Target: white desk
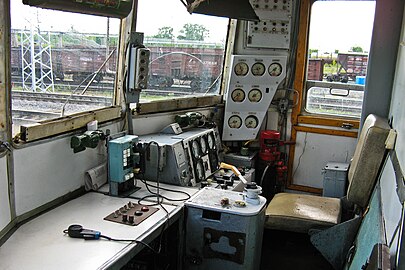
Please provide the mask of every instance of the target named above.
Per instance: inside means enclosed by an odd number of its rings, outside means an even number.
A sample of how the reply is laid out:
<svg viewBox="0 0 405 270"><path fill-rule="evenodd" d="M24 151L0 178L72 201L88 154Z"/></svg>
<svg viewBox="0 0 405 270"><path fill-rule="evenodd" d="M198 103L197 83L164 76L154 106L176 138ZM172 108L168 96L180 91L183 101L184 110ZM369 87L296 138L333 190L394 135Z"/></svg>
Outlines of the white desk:
<svg viewBox="0 0 405 270"><path fill-rule="evenodd" d="M135 202L135 199L110 197L99 193L91 192L58 207L22 225L0 248L0 269L76 269L118 269L126 263L144 247L140 244L125 242L115 242L103 240L87 240L71 238L64 234L63 230L72 224L80 224L85 228L99 231L103 234L114 238L143 240L148 243L159 234L166 220L166 213L162 208L137 226L130 226L103 220L104 217L121 207L129 201ZM182 214L182 207L164 205L170 214L170 222L177 220Z"/></svg>

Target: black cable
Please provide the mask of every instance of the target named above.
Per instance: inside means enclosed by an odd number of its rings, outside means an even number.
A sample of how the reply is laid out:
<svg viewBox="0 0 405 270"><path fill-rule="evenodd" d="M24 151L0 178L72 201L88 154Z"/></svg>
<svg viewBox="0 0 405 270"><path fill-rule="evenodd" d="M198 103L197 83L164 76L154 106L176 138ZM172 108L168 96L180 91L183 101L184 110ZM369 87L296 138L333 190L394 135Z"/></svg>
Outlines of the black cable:
<svg viewBox="0 0 405 270"><path fill-rule="evenodd" d="M103 238L109 240L107 241L124 242L134 242L140 244L141 244L146 247L154 253L157 254L159 253L148 244L144 242L138 240L132 239L117 239L109 237L104 235L100 235L100 238Z"/></svg>
<svg viewBox="0 0 405 270"><path fill-rule="evenodd" d="M138 200L138 204L141 205L145 205L141 202L148 198L155 197L156 197L158 203L154 204L148 204L148 206L154 206L159 205L166 213L166 219L165 224L166 225L162 226L162 230L160 234L158 254L161 252L163 235L164 230L169 227L169 221L170 215L168 211L162 204L162 202L164 198L164 196L160 195L160 188L159 183L160 185L159 176L159 170L161 149L159 145L156 141L150 141L145 148L145 152L147 152L152 144L153 144L157 146L158 153L157 162L157 176L156 174L157 182L157 193L152 192L148 187L148 185L144 179L141 179L142 182L144 182L147 189L152 195L148 195L143 197Z"/></svg>
<svg viewBox="0 0 405 270"><path fill-rule="evenodd" d="M167 188L161 187L156 186L148 183L144 179L140 179L140 181L144 183L146 188L147 188L148 192L152 194L153 195L148 195L148 197L157 196L158 196L158 194L150 190L149 187L157 188L158 189L167 191L175 193L178 193L186 195L186 198L184 199L175 199L169 198L160 194L159 195L160 198L165 199L168 201L176 202L179 201L185 201L191 198L191 195L186 192L179 190L175 190ZM146 195L145 197L147 197Z"/></svg>

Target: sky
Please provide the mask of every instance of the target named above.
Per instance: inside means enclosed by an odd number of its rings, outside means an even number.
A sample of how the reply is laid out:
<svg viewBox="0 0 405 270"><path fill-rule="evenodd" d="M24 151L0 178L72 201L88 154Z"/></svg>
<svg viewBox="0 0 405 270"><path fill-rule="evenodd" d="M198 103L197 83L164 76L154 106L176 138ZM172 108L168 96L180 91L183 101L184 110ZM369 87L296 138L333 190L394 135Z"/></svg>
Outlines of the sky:
<svg viewBox="0 0 405 270"><path fill-rule="evenodd" d="M375 1L318 1L313 4L310 25L309 49L317 49L321 52L333 52L336 50L347 52L352 46L361 46L365 51L369 51L371 40L372 30L374 18Z"/></svg>
<svg viewBox="0 0 405 270"><path fill-rule="evenodd" d="M310 49L317 49L321 52L341 51L347 51L354 46L359 46L368 51L370 44L375 5L374 1L319 1L314 3L312 9L309 46ZM157 34L160 27L173 26L175 36L179 35L182 28L185 23L203 24L210 32L207 42L224 42L226 35L228 19L224 18L194 14L190 15L179 0L139 0L138 8L142 12L138 13L137 31L144 32L146 37ZM35 25L39 24L43 30L62 31L69 31L72 27L79 32L106 34L106 18L94 16L33 8L22 4L22 0L11 0L11 12L12 28L23 29L29 29L30 21ZM119 34L119 19L110 19L110 33Z"/></svg>

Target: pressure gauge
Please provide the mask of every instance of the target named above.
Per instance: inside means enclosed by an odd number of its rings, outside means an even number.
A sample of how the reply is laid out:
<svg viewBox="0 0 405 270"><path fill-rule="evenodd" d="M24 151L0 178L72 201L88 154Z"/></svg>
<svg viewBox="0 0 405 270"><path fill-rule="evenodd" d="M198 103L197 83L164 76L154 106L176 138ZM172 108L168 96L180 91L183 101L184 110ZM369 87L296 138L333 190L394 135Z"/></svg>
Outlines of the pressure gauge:
<svg viewBox="0 0 405 270"><path fill-rule="evenodd" d="M210 148L211 150L215 148L215 141L213 133L209 133L207 138L209 150Z"/></svg>
<svg viewBox="0 0 405 270"><path fill-rule="evenodd" d="M204 174L204 170L203 165L201 160L197 162L195 167L197 182L199 182L203 180L205 175Z"/></svg>
<svg viewBox="0 0 405 270"><path fill-rule="evenodd" d="M265 73L266 69L264 64L259 62L258 62L254 64L253 63L251 70L251 71L254 76L261 76Z"/></svg>
<svg viewBox="0 0 405 270"><path fill-rule="evenodd" d="M248 128L253 129L257 127L258 126L258 122L259 122L256 116L248 116L245 120L245 126Z"/></svg>
<svg viewBox="0 0 405 270"><path fill-rule="evenodd" d="M245 98L245 92L241 89L238 88L238 89L233 90L231 94L231 97L234 102L242 102Z"/></svg>
<svg viewBox="0 0 405 270"><path fill-rule="evenodd" d="M268 71L270 75L271 76L275 77L280 76L282 72L282 68L281 64L277 63L272 63L269 67Z"/></svg>
<svg viewBox="0 0 405 270"><path fill-rule="evenodd" d="M207 153L208 147L207 149L207 144L205 136L201 136L200 139L201 150L203 154Z"/></svg>
<svg viewBox="0 0 405 270"><path fill-rule="evenodd" d="M237 76L244 76L248 73L249 69L249 66L244 62L240 62L236 64L234 68L234 71Z"/></svg>
<svg viewBox="0 0 405 270"><path fill-rule="evenodd" d="M235 115L231 116L228 120L228 124L230 128L240 128L242 124L242 120L239 116Z"/></svg>
<svg viewBox="0 0 405 270"><path fill-rule="evenodd" d="M251 90L250 90L248 94L248 98L250 102L255 102L253 103L259 102L262 98L262 92L258 89L253 89Z"/></svg>
<svg viewBox="0 0 405 270"><path fill-rule="evenodd" d="M193 140L192 145L192 153L195 158L199 158L200 156L200 146L197 140Z"/></svg>

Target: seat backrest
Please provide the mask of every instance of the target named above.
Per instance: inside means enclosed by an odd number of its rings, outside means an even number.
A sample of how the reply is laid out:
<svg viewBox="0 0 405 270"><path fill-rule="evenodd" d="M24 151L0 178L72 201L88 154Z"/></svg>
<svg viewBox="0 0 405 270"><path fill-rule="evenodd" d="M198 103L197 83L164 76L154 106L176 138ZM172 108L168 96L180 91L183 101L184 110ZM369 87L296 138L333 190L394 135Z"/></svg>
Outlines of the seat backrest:
<svg viewBox="0 0 405 270"><path fill-rule="evenodd" d="M368 203L371 193L376 181L378 172L385 153L385 142L389 133L390 129L386 119L370 114L366 119L363 126L348 173L349 187L348 186L347 198L349 201L362 207L366 207Z"/></svg>

